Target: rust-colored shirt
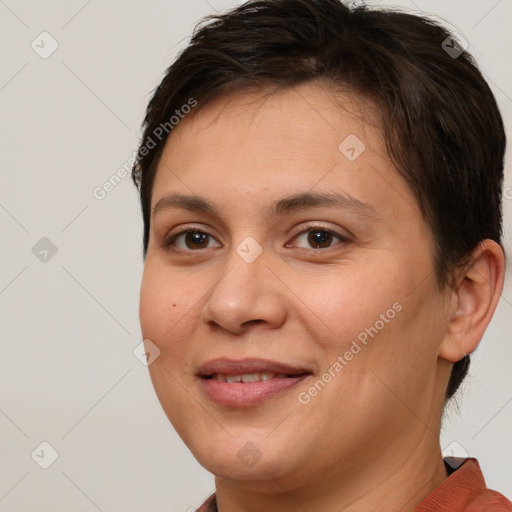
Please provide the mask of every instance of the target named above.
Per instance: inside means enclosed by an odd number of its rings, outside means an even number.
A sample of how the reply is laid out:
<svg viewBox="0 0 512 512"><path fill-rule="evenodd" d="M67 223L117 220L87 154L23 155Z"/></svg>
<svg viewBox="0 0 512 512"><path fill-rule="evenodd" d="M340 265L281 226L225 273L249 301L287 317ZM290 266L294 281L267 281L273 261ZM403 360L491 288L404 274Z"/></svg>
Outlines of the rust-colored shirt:
<svg viewBox="0 0 512 512"><path fill-rule="evenodd" d="M467 458L456 470L445 461L445 465L449 474L448 478L417 505L413 512L512 512L512 503L499 492L487 489L484 478L477 460L473 458ZM218 512L215 494L212 494L196 512Z"/></svg>

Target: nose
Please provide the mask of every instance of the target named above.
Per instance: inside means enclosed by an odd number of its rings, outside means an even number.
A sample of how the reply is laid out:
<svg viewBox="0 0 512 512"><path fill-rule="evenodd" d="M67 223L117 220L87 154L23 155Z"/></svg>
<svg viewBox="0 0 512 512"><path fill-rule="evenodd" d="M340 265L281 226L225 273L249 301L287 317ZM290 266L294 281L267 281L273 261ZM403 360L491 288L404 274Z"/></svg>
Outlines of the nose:
<svg viewBox="0 0 512 512"><path fill-rule="evenodd" d="M250 325L261 324L267 328L276 328L283 324L286 317L286 303L283 285L267 265L268 261L263 252L255 261L248 263L233 250L233 252L208 295L202 310L202 320L212 326L217 326L233 334L242 334Z"/></svg>

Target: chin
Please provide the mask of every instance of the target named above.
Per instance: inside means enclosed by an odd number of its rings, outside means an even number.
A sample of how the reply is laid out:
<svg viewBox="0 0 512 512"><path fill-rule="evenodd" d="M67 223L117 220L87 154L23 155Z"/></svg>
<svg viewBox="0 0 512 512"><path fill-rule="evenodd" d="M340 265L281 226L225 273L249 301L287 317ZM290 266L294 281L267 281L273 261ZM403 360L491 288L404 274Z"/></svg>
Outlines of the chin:
<svg viewBox="0 0 512 512"><path fill-rule="evenodd" d="M206 470L222 480L227 479L243 484L247 489L251 489L260 493L270 494L282 491L282 487L278 485L277 481L291 475L283 468L282 461L260 461L251 468L243 467L237 459L220 457L215 459L210 459L202 461L198 459L199 462Z"/></svg>

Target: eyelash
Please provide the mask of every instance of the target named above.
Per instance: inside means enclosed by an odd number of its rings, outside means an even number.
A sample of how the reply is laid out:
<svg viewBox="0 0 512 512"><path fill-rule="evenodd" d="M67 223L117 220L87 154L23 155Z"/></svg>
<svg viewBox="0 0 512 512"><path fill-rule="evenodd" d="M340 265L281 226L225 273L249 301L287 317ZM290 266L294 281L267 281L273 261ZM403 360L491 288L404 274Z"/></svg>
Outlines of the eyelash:
<svg viewBox="0 0 512 512"><path fill-rule="evenodd" d="M202 234L214 238L212 235L200 228L194 228L192 225L182 230L167 237L163 242L163 246L176 253L191 252L200 252L202 249L187 249L189 250L177 249L174 245L176 240L179 236L189 234L187 233ZM306 224L305 226L301 226L293 235L292 240L294 240L301 235L310 232L318 231L327 233L332 235L340 240L340 243L345 244L350 243L350 240L345 236L333 230L317 224ZM326 251L333 248L339 244L335 244L325 248L309 248L299 247L298 249L309 252ZM288 242L285 246L289 247Z"/></svg>

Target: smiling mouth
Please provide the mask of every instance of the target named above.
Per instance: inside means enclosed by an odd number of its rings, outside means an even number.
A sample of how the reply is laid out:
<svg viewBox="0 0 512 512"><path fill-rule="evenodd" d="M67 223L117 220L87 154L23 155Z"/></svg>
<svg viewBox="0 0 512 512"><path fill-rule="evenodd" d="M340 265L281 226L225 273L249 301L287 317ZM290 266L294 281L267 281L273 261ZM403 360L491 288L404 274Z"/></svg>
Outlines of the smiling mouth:
<svg viewBox="0 0 512 512"><path fill-rule="evenodd" d="M226 407L243 408L255 406L263 403L278 396L285 397L305 379L314 375L311 367L258 358L247 358L239 360L224 358L210 359L200 366L196 373L203 391L207 397L218 405Z"/></svg>

